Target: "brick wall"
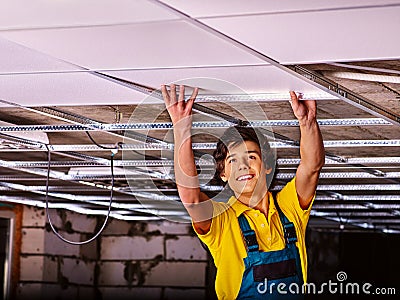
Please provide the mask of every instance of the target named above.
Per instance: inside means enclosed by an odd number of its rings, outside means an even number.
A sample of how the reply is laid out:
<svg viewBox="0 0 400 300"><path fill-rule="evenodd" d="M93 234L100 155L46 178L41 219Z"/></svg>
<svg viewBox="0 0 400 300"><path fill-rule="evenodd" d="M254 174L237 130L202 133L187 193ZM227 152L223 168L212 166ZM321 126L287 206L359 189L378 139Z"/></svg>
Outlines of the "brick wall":
<svg viewBox="0 0 400 300"><path fill-rule="evenodd" d="M208 261L206 252L201 246L190 225L166 221L128 222L112 219L99 238L91 243L81 246L69 245L57 238L48 226L44 210L25 206L23 216L20 279L17 286L17 299L24 299L194 299L206 299ZM64 237L75 241L88 239L101 225L103 219L65 211L56 212L52 210L51 217L54 225Z"/></svg>

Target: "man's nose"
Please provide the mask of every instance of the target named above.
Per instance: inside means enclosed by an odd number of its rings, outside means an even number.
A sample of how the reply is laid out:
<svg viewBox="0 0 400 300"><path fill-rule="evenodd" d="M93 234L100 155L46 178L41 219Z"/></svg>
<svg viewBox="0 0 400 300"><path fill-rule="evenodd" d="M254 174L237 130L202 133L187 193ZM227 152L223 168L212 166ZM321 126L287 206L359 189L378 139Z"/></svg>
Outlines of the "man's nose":
<svg viewBox="0 0 400 300"><path fill-rule="evenodd" d="M248 159L246 158L244 158L240 160L239 170L248 169L249 167Z"/></svg>

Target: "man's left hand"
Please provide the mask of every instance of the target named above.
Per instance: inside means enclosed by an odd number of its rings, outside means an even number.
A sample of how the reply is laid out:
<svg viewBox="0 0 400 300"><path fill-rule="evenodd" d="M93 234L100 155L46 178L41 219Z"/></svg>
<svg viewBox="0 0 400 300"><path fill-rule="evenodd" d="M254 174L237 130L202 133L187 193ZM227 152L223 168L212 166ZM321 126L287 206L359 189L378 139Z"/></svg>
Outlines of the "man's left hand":
<svg viewBox="0 0 400 300"><path fill-rule="evenodd" d="M290 96L291 98L290 103L294 114L298 120L301 126L302 125L309 124L310 122L315 121L316 117L316 101L314 100L301 100L302 96L302 94L297 95L294 91L290 91Z"/></svg>

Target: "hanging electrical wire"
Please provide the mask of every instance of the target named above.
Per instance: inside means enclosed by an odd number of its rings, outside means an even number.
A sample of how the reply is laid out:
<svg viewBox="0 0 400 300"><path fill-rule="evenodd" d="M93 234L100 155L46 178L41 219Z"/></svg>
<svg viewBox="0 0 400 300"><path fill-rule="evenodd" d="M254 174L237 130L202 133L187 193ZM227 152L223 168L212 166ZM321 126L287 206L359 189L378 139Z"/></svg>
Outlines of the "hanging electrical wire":
<svg viewBox="0 0 400 300"><path fill-rule="evenodd" d="M101 148L111 150L111 156L110 160L111 170L111 182L110 199L107 214L102 226L96 234L91 238L85 241L79 242L71 241L65 238L57 231L52 222L49 212L49 204L48 200L49 184L50 173L51 159L51 151L46 143L48 164L47 166L46 189L45 195L46 209L46 213L49 224L52 230L57 237L63 241L69 244L76 245L80 245L87 244L91 242L97 238L103 231L108 221L110 215L112 204L113 199L114 181L114 166L113 159L114 161L114 156L118 151L119 146L120 148L120 143L117 143L115 147L111 148L112 147L108 148L100 145L92 138L90 134L86 131L87 135L94 144Z"/></svg>

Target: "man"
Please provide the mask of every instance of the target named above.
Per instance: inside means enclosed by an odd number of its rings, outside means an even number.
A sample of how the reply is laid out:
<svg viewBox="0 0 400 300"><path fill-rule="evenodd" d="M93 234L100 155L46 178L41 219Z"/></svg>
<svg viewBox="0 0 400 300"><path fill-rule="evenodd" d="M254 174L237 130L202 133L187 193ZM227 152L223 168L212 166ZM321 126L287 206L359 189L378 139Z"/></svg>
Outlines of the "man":
<svg viewBox="0 0 400 300"><path fill-rule="evenodd" d="M228 129L221 138L214 153L217 165L217 175L227 184L234 194L227 203L213 201L200 191L191 140L192 107L198 92L197 87L187 102L184 98L184 86L180 86L179 95L176 94L176 87L172 84L169 91L163 85L161 89L165 103L173 124L175 149L174 154L176 183L181 200L192 219L194 228L200 239L208 246L217 268L216 283L216 292L219 299L291 299L298 299L300 295L290 294L289 286L295 284L299 287L306 281L307 261L305 243L305 232L321 169L324 163L324 150L322 138L316 119L316 102L312 100L299 101L295 92L290 92L292 110L299 122L301 135L300 144L301 161L296 171L296 175L275 197L269 192L266 178L272 176L271 157L268 143L256 129L244 127L233 127Z"/></svg>

